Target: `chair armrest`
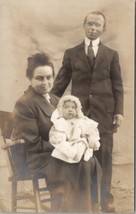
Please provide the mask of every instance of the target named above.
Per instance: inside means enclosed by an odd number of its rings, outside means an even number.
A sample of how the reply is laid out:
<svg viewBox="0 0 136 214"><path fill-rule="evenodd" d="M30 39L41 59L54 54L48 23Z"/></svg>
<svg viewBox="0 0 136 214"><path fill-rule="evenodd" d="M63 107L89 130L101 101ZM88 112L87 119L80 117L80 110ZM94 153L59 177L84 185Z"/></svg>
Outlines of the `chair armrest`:
<svg viewBox="0 0 136 214"><path fill-rule="evenodd" d="M23 139L14 140L14 141L10 139L6 139L6 143L4 143L1 147L3 150L8 149L8 148L17 144L24 144L25 142L25 140Z"/></svg>

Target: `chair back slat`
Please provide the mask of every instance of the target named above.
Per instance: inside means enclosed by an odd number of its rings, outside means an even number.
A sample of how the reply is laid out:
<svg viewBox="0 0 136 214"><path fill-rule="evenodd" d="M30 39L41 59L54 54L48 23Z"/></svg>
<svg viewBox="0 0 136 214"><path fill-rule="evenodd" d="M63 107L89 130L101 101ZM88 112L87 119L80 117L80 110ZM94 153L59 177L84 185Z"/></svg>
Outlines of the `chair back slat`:
<svg viewBox="0 0 136 214"><path fill-rule="evenodd" d="M11 146L6 149L7 162L9 169L11 175L17 176L24 177L28 174L29 174L29 171L27 167L26 161L26 157L25 144L17 144L12 146ZM0 126L3 139L6 144L6 139L10 139L13 127L13 116L11 112L0 111Z"/></svg>
<svg viewBox="0 0 136 214"><path fill-rule="evenodd" d="M12 113L3 111L0 111L0 124L1 132L4 143L6 143L6 139L10 139L11 134L12 132L13 126L13 122ZM3 151L5 151L5 155L7 164L9 170L10 176L13 176L15 171L15 169L11 154L10 149L10 147L8 147L8 148Z"/></svg>
<svg viewBox="0 0 136 214"><path fill-rule="evenodd" d="M2 133L2 137L3 135L4 139L10 139L11 134L13 127L13 116L11 112L0 111L0 126Z"/></svg>

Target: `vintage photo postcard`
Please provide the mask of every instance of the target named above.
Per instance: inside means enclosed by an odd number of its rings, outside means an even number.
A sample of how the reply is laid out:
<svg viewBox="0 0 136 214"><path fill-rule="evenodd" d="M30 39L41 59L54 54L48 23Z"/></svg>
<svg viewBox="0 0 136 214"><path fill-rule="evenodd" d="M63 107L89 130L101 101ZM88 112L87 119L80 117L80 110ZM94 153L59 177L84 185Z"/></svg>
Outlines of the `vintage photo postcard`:
<svg viewBox="0 0 136 214"><path fill-rule="evenodd" d="M134 83L134 74L135 0L129 0L45 0L0 0L0 213L32 212L77 213L114 213L131 214L135 213L134 202Z"/></svg>

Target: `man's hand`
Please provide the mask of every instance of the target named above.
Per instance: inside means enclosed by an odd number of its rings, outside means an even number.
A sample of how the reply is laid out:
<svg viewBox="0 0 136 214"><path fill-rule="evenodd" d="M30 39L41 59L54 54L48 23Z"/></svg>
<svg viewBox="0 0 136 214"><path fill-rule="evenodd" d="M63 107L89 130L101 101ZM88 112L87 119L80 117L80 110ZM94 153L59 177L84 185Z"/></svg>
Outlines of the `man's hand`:
<svg viewBox="0 0 136 214"><path fill-rule="evenodd" d="M120 114L115 114L114 117L113 124L117 125L117 127L121 126L121 124L123 120L123 116Z"/></svg>

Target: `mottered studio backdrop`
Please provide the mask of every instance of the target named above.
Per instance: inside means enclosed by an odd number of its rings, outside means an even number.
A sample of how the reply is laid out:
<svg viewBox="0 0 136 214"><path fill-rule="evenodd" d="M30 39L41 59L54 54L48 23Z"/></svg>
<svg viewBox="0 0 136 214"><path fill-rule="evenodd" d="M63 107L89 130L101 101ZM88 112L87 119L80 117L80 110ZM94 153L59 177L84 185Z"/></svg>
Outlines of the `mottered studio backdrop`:
<svg viewBox="0 0 136 214"><path fill-rule="evenodd" d="M8 111L12 111L16 100L19 98L27 87L29 83L25 76L27 57L39 51L44 51L48 53L52 59L55 67L56 75L60 67L64 51L69 48L82 42L84 35L82 24L85 16L91 11L95 10L99 10L103 12L107 19L107 30L102 36L102 41L108 46L118 51L120 59L124 89L124 120L122 126L118 129L118 133L114 137L113 166L113 191L115 195L115 202L118 210L126 212L133 210L133 196L134 180L133 176L134 172L133 166L134 160L134 1L132 0L74 0L0 0L0 110ZM3 201L3 204L9 190L3 187L3 183L8 188L9 183L5 179L4 173L7 173L5 160L2 151L0 150L1 154L0 159L0 174L1 184L3 191L1 187L0 200ZM70 88L69 86L66 93L69 93Z"/></svg>

